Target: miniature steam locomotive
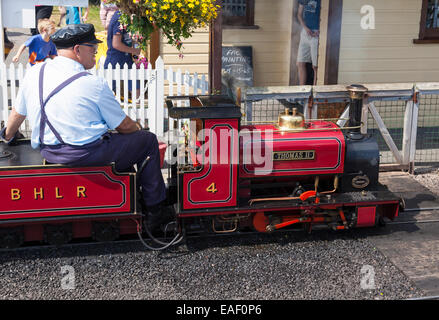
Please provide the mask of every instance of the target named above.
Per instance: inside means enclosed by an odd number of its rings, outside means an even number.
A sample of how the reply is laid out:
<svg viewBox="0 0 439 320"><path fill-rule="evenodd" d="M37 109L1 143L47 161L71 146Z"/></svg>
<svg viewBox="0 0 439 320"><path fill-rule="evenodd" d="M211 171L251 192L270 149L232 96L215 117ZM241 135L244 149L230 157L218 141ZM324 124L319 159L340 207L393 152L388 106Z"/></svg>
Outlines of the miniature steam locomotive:
<svg viewBox="0 0 439 320"><path fill-rule="evenodd" d="M176 243L191 233L225 233L252 230L266 233L281 229L302 228L309 232L314 228L329 227L335 230L374 226L383 218L394 219L398 214L401 199L378 184L379 150L375 138L360 133L363 87L350 87L351 96L349 125L342 129L331 121L319 120L307 121L295 110L285 110L276 123L254 124L241 124L240 107L225 96L169 97L166 101L170 117L177 120L187 119L192 124L183 137L174 144L162 145L162 156L168 146L168 203L175 213L175 221L171 222L172 227L164 226L163 231L172 234L172 241L157 240L144 225L144 217L138 201L139 197L135 173L116 172L111 164L98 167L74 167L50 164L45 166L38 151L31 149L29 140L22 140L15 146L0 144L0 193L2 205L0 209L0 245L8 248L20 246L23 242L41 241L58 245L77 238L92 238L98 241L114 240L123 235L137 233L145 244L143 230L162 248ZM185 101L189 106L181 106Z"/></svg>

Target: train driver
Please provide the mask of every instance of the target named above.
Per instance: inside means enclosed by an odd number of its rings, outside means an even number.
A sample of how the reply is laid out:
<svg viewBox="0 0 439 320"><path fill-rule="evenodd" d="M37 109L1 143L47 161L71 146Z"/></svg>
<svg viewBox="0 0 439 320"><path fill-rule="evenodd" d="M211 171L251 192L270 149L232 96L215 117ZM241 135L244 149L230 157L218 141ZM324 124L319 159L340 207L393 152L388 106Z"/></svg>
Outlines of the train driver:
<svg viewBox="0 0 439 320"><path fill-rule="evenodd" d="M164 222L163 205L166 195L164 182L161 172L159 151L157 137L152 133L142 129L140 125L125 114L104 79L85 72L94 67L97 44L102 42L96 39L94 26L90 24L67 25L59 30L50 37L58 51L58 56L27 71L17 96L16 104L13 108L5 128L1 132L1 137L7 142L11 142L27 115L32 128L31 142L32 148L40 148L41 154L48 162L75 166L102 165L114 162L117 171L130 171L135 163L139 167L148 156L150 157L140 177L140 182L146 207L147 222L150 229L154 229ZM118 131L113 133L108 130Z"/></svg>

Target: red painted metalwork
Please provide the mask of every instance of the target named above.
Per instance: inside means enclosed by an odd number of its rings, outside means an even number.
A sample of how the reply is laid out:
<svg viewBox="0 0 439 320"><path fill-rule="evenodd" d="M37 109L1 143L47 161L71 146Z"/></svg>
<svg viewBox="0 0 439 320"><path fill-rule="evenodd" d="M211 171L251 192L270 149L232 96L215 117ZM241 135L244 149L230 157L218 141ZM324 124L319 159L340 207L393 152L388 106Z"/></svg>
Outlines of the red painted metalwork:
<svg viewBox="0 0 439 320"><path fill-rule="evenodd" d="M159 142L160 161L160 166L162 169L164 165L164 161L165 153L167 148L167 144L163 142Z"/></svg>
<svg viewBox="0 0 439 320"><path fill-rule="evenodd" d="M375 225L376 217L376 206L368 206L366 207L358 207L357 210L357 227L364 227L373 226Z"/></svg>
<svg viewBox="0 0 439 320"><path fill-rule="evenodd" d="M57 166L37 167L28 167L9 169L0 169L0 200L2 204L0 211L0 221L9 220L37 218L80 216L89 215L130 213L135 211L135 197L134 174L130 173L123 174L115 173L112 166L76 168Z"/></svg>
<svg viewBox="0 0 439 320"><path fill-rule="evenodd" d="M216 120L205 120L204 127L206 134L204 145L200 148L203 150L202 159L198 161L202 164L200 172L185 172L183 178L183 208L187 209L228 207L237 205L238 171L238 120L234 119Z"/></svg>
<svg viewBox="0 0 439 320"><path fill-rule="evenodd" d="M263 125L243 126L241 130L240 155L240 177L247 178L265 176L263 175L278 176L288 176L338 174L343 173L344 168L345 142L343 134L334 123L326 121L314 121L309 123L307 129L301 132L281 131L273 125ZM267 153L269 157L275 152L307 152L315 154L313 159L300 159L301 154L297 153L297 158L289 160L277 160L273 158L264 158ZM266 160L260 164L262 158ZM271 159L272 163L268 163Z"/></svg>

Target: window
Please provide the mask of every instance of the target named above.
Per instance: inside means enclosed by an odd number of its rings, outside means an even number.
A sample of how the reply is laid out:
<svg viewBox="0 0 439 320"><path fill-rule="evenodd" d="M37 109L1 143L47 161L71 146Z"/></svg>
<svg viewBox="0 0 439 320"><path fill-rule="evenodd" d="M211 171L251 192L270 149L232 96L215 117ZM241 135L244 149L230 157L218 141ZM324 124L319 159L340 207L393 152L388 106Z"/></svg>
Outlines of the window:
<svg viewBox="0 0 439 320"><path fill-rule="evenodd" d="M222 0L222 13L223 25L238 26L254 26L254 0Z"/></svg>
<svg viewBox="0 0 439 320"><path fill-rule="evenodd" d="M431 40L435 39L439 40L439 0L423 0L423 4L422 8L421 17L419 40Z"/></svg>

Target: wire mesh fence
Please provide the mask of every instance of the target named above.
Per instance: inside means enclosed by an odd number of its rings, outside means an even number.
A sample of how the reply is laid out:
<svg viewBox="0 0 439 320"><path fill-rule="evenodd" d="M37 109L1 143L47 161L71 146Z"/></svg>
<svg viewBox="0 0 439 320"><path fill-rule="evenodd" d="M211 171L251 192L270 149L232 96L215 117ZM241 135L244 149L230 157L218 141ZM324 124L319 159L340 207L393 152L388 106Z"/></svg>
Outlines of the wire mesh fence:
<svg viewBox="0 0 439 320"><path fill-rule="evenodd" d="M416 149L415 158L415 163L424 164L429 164L439 166L439 95L422 95L420 98L417 131Z"/></svg>
<svg viewBox="0 0 439 320"><path fill-rule="evenodd" d="M381 117L388 131L399 151L402 151L403 138L404 118L407 101L376 101L375 106ZM375 137L377 141L380 152L380 163L385 164L391 164L397 162L384 139L373 116L369 112L367 123L367 132Z"/></svg>
<svg viewBox="0 0 439 320"><path fill-rule="evenodd" d="M421 94L415 108L418 112L417 117L416 136L409 137L410 140L416 137L414 165L439 167L439 94ZM399 152L403 153L404 145L408 146L411 142L404 136L404 126L407 126L407 108L413 101L412 97L402 96L395 96L380 99L375 97L373 104L382 120L388 133ZM249 122L275 122L286 107L297 107L300 112L304 112L303 108L308 102L306 98L294 98L294 93L290 97L272 98L269 93L265 99L258 95L258 99L251 101L247 100L242 106L243 119ZM380 164L399 164L397 159L385 140L377 122L369 111L367 117L367 133L372 135L376 138L380 152ZM317 119L338 119L349 104L345 99L340 99L336 102L319 100L312 101L317 109ZM251 105L250 118L247 114L249 106Z"/></svg>

